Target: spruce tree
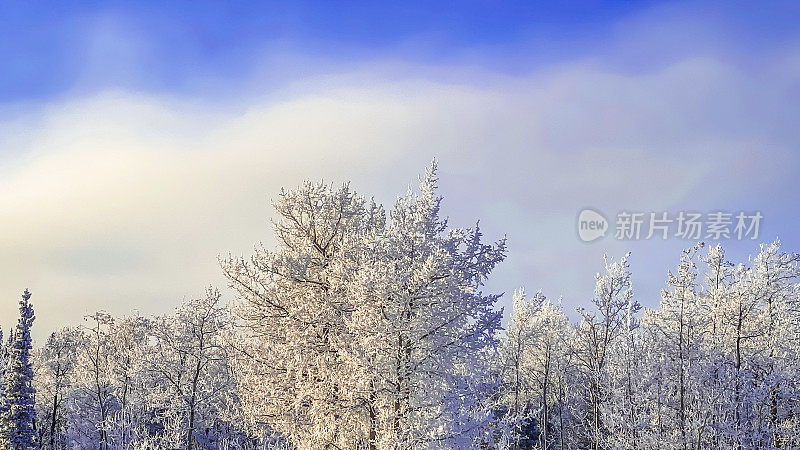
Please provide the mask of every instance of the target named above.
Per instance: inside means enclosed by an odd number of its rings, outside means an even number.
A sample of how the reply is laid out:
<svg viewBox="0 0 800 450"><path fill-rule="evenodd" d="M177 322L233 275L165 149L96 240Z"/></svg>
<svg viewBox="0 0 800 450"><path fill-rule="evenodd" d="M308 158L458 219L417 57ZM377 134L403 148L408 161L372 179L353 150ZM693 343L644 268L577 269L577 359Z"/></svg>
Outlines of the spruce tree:
<svg viewBox="0 0 800 450"><path fill-rule="evenodd" d="M20 303L20 317L14 333L14 339L11 346L6 374L6 410L3 419L6 430L6 445L15 450L27 450L39 448L35 430L35 390L32 384L33 378L33 373L30 355L32 346L30 328L35 318L33 307L29 300L31 295L26 288Z"/></svg>
<svg viewBox="0 0 800 450"><path fill-rule="evenodd" d="M8 428L7 419L8 405L5 386L6 372L8 365L8 352L10 344L6 346L2 338L2 330L0 330L0 449L6 449L8 446Z"/></svg>

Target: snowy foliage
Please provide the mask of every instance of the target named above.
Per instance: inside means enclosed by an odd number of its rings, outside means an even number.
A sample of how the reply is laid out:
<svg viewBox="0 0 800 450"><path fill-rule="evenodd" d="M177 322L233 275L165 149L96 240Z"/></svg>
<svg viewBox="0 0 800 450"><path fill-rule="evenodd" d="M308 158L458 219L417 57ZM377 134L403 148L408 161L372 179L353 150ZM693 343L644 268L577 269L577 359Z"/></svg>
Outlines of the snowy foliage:
<svg viewBox="0 0 800 450"><path fill-rule="evenodd" d="M32 304L29 302L31 295L26 289L19 304L20 317L9 344L9 350L7 355L2 419L3 423L3 445L15 450L39 449L38 437L35 431L35 398L36 392L32 382L34 376L31 355L32 346L31 335L31 327L35 318Z"/></svg>
<svg viewBox="0 0 800 450"><path fill-rule="evenodd" d="M250 257L227 256L219 262L232 290L228 297L211 287L201 297L185 300L171 315L116 317L101 311L86 317L83 325L55 330L38 349L32 346L33 307L25 290L17 325L0 344L0 449L277 449L606 449L800 449L800 255L783 251L776 240L743 264L728 260L723 247L699 244L679 254L676 268L668 272L658 308L642 311L626 256L604 259L590 302L572 314L539 292L529 297L522 288L515 293L505 330L495 294L483 293L484 283L506 254L505 239L487 245L478 226L455 229L441 216L435 162L414 189L397 199L390 211L349 189L313 182L282 192L276 204L275 247L258 246Z"/></svg>
<svg viewBox="0 0 800 450"><path fill-rule="evenodd" d="M593 309L579 309L580 322L557 334L567 340L566 350L552 353L568 375L557 399L544 407L545 385L529 382L543 359L536 356L536 337L563 326L538 326L543 309L540 293L532 300L516 299L499 361L506 375L506 403L513 412L523 403L533 426L512 428L512 438L505 441L504 448L677 449L717 448L732 449L771 449L800 448L800 401L800 361L799 254L782 252L778 242L762 246L760 253L748 264L733 264L719 245L704 252L702 243L683 252L676 269L669 272L660 307L639 315L625 256L617 263L606 262L604 274L598 276ZM524 389L517 388L517 373L521 373Z"/></svg>
<svg viewBox="0 0 800 450"><path fill-rule="evenodd" d="M495 346L502 313L494 308L498 296L482 294L481 286L493 267L505 257L505 241L492 245L483 244L480 228L450 229L439 215L441 198L436 195L436 168L434 163L422 180L419 193L409 192L397 201L387 220L383 208L351 192L347 186L337 189L321 184L307 184L297 191L283 192L276 207L281 218L274 226L280 243L277 252L259 248L250 260L232 257L222 262L226 274L239 295L236 310L240 325L237 382L242 403L254 426L265 424L285 436L299 448L418 448L432 446L472 447L485 433L491 413L483 395L493 389L492 369L482 352Z"/></svg>

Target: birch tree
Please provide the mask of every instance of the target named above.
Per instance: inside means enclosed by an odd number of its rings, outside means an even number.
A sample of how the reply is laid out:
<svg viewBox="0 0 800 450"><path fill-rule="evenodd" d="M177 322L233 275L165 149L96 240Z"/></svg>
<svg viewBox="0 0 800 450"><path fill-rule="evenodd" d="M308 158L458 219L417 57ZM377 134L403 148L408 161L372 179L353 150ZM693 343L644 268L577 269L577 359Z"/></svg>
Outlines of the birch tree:
<svg viewBox="0 0 800 450"><path fill-rule="evenodd" d="M485 348L496 345L495 332L500 326L501 312L493 309L498 296L482 294L481 288L493 267L505 257L505 243L483 244L480 228L450 229L439 215L441 199L436 192L436 168L433 164L421 181L419 193L411 191L397 201L387 221L383 208L352 193L346 185L339 190L320 184L307 183L296 191L283 191L276 207L280 220L274 225L280 247L274 252L261 247L249 261L232 257L222 262L224 272L239 295L237 313L242 325L237 372L243 405L256 424L264 424L286 436L300 448L350 447L355 444L371 448L415 448L469 445L485 433L490 411L479 402L491 383L489 364L474 360Z"/></svg>
<svg viewBox="0 0 800 450"><path fill-rule="evenodd" d="M38 417L40 441L43 448L52 449L61 449L68 448L65 433L68 421L66 404L70 397L75 377L77 351L82 342L80 333L74 329L65 328L51 334L39 353L37 358L38 366L35 379L39 401L39 410Z"/></svg>
<svg viewBox="0 0 800 450"><path fill-rule="evenodd" d="M616 262L604 258L605 273L596 275L595 295L592 301L595 310L588 311L580 307L578 311L582 318L576 337L576 357L583 370L587 385L587 420L588 438L595 449L601 449L607 432L602 416L604 403L607 398L608 375L607 370L613 347L622 336L626 325L626 318L640 310L640 304L634 300L628 261L629 253Z"/></svg>
<svg viewBox="0 0 800 450"><path fill-rule="evenodd" d="M162 410L162 415L171 419L167 422L178 427L168 427L160 442L173 448L195 449L208 447L216 444L217 438L215 431L224 402L224 397L232 386L228 363L227 347L223 341L223 334L227 329L227 315L218 290L209 288L203 297L188 300L179 307L174 315L162 317L155 321L153 332L155 342L151 345L148 360L149 369L158 384L153 388L158 391L151 397Z"/></svg>

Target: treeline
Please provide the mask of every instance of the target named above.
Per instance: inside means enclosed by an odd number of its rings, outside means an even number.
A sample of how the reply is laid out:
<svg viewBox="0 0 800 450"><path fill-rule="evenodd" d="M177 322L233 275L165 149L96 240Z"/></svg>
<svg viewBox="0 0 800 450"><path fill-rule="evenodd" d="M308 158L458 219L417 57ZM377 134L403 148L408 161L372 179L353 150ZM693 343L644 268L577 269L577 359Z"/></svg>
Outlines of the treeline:
<svg viewBox="0 0 800 450"><path fill-rule="evenodd" d="M261 448L272 441L251 437L238 423L234 381L232 377L230 351L224 340L229 316L216 290L210 289L204 297L186 302L173 315L161 317L134 316L115 318L101 312L86 318L84 325L58 330L33 355L32 385L27 377L28 391L35 396L35 415L8 415L3 418L6 442L0 448L19 449L108 449ZM5 352L8 374L14 374L18 365L13 352L20 340L18 326L9 344L13 353ZM8 403L14 404L12 394L15 388L8 382L5 392Z"/></svg>
<svg viewBox="0 0 800 450"><path fill-rule="evenodd" d="M659 309L643 311L634 296L626 256L617 261L606 261L604 273L598 275L592 308L579 310L581 321L572 326L560 306L551 302L539 293L529 298L521 291L516 293L510 326L502 339L499 367L503 374L501 403L512 428L508 438L511 448L677 449L800 449L800 290L798 284L800 255L781 251L777 242L763 247L748 265L730 262L719 245L704 250L703 243L684 251L676 268L669 272Z"/></svg>
<svg viewBox="0 0 800 450"><path fill-rule="evenodd" d="M32 350L29 334L34 315L27 290L20 305L21 319L0 353L4 384L0 392L0 448L19 449L392 449L611 449L800 448L800 299L798 255L781 251L777 243L766 246L747 264L732 264L720 247L697 246L684 252L668 278L659 309L643 311L633 292L627 257L608 261L598 278L592 303L573 324L561 306L538 294L515 293L509 324L502 330L496 294L483 293L483 284L506 254L505 239L485 244L479 227L453 228L441 217L435 163L421 180L420 188L399 198L389 212L348 188L309 183L280 195L274 224L277 248L257 247L251 258L228 256L219 260L235 296L225 304L216 288L180 306L172 316L115 318L101 312L87 318L82 325L55 331L41 347Z"/></svg>

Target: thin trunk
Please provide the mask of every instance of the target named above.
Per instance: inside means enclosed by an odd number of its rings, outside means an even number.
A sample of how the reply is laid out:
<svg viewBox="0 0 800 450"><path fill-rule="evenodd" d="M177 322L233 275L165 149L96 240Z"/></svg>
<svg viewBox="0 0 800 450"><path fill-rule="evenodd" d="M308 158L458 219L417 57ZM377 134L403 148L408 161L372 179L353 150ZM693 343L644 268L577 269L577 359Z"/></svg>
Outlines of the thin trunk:
<svg viewBox="0 0 800 450"><path fill-rule="evenodd" d="M542 446L544 449L548 449L549 435L549 424L550 416L549 418L548 391L549 385L548 385L550 361L550 353L548 349L544 367L544 377L542 389L542 405L543 409L542 432L543 437Z"/></svg>
<svg viewBox="0 0 800 450"><path fill-rule="evenodd" d="M687 442L685 422L686 422L685 409L685 376L684 343L683 339L684 335L684 321L685 291L682 291L681 294L679 320L679 336L678 345L680 366L679 367L679 389L680 415L679 413L683 449L687 450ZM688 332L687 334L687 345L688 343Z"/></svg>
<svg viewBox="0 0 800 450"><path fill-rule="evenodd" d="M188 427L186 439L186 446L187 450L191 450L194 446L193 433L195 426L196 403L197 391L202 365L202 361L199 356L203 354L201 349L197 359L195 367L194 375L192 380L191 393L189 404L189 410ZM201 339L201 347L203 345Z"/></svg>
<svg viewBox="0 0 800 450"><path fill-rule="evenodd" d="M56 392L53 399L53 407L51 416L50 431L50 449L53 449L55 445L55 435L57 419L58 395Z"/></svg>
<svg viewBox="0 0 800 450"><path fill-rule="evenodd" d="M735 407L734 411L736 428L736 440L737 442L735 448L737 449L741 448L741 432L740 401L740 383L741 355L742 326L743 324L743 313L741 299L739 302L739 312L737 320L736 340L735 349L735 368L737 373L734 385L735 391Z"/></svg>
<svg viewBox="0 0 800 450"><path fill-rule="evenodd" d="M368 406L369 422L368 445L368 450L377 450L377 435L376 430L377 420L377 416L375 411L377 399L375 393L373 385L370 390L370 397Z"/></svg>
<svg viewBox="0 0 800 450"><path fill-rule="evenodd" d="M559 384L559 403L560 401L559 410L559 430L560 450L564 450L564 428L563 415L564 397L563 384Z"/></svg>

